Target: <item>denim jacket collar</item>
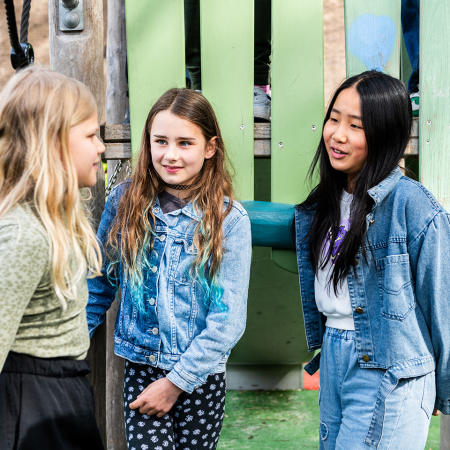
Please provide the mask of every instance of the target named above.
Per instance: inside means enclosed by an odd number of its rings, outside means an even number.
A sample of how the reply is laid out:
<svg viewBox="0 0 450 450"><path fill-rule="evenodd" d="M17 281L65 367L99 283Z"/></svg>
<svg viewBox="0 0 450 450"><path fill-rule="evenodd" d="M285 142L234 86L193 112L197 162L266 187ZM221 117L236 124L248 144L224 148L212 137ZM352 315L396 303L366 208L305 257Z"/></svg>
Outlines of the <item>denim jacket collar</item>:
<svg viewBox="0 0 450 450"><path fill-rule="evenodd" d="M372 198L376 204L378 204L392 192L400 179L403 175L400 168L396 167L390 174L389 176L376 186L370 189L368 193Z"/></svg>

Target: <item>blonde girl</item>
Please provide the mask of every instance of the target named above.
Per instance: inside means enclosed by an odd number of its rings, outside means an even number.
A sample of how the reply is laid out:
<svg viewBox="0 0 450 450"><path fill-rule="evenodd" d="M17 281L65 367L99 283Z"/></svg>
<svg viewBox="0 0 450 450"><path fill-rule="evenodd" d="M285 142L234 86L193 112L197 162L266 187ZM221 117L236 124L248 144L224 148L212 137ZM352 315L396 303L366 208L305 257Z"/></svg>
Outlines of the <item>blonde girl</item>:
<svg viewBox="0 0 450 450"><path fill-rule="evenodd" d="M0 94L0 394L0 442L4 450L57 449L102 449L103 445L95 421L92 388L85 376L91 369L85 359L89 345L89 339L85 308L88 300L86 273L97 274L102 266L99 248L87 218L84 214L78 188L93 186L96 182L97 165L104 147L97 137L98 124L96 104L88 89L81 83L60 74L36 68L29 68L12 77Z"/></svg>
<svg viewBox="0 0 450 450"><path fill-rule="evenodd" d="M120 290L120 303L115 332L115 353L126 359L124 391L124 406L126 435L129 448L139 450L187 448L193 449L216 449L224 414L225 388L225 364L231 349L242 335L245 327L251 251L250 224L247 214L241 205L233 200L231 179L226 167L226 153L217 119L209 102L199 93L184 89L171 89L160 97L151 110L146 122L134 176L112 191L105 208L98 233L106 254L101 277L89 280L88 320L91 334L104 319L104 315Z"/></svg>

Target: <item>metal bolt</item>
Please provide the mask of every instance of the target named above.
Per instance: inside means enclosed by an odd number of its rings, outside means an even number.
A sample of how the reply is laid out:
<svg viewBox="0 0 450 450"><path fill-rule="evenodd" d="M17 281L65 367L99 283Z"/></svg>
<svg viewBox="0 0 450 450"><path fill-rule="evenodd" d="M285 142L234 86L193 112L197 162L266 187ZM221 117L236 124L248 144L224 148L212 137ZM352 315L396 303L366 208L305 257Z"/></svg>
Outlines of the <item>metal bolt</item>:
<svg viewBox="0 0 450 450"><path fill-rule="evenodd" d="M283 143L282 142L278 142L280 143L278 144L280 148L283 148Z"/></svg>
<svg viewBox="0 0 450 450"><path fill-rule="evenodd" d="M314 124L312 127L313 132L314 131L316 131L316 127Z"/></svg>
<svg viewBox="0 0 450 450"><path fill-rule="evenodd" d="M430 142L430 141L428 138L426 141L426 144L429 144Z"/></svg>
<svg viewBox="0 0 450 450"><path fill-rule="evenodd" d="M77 7L79 3L79 0L62 0L63 3L65 7L69 9L73 9Z"/></svg>
<svg viewBox="0 0 450 450"><path fill-rule="evenodd" d="M429 125L431 125L432 121L430 120L428 120L427 123Z"/></svg>
<svg viewBox="0 0 450 450"><path fill-rule="evenodd" d="M241 124L240 127L241 130L245 129L245 125L243 124Z"/></svg>
<svg viewBox="0 0 450 450"><path fill-rule="evenodd" d="M80 21L80 17L79 16L76 12L72 11L70 12L69 12L64 16L63 21L64 25L68 28L75 28L79 25Z"/></svg>

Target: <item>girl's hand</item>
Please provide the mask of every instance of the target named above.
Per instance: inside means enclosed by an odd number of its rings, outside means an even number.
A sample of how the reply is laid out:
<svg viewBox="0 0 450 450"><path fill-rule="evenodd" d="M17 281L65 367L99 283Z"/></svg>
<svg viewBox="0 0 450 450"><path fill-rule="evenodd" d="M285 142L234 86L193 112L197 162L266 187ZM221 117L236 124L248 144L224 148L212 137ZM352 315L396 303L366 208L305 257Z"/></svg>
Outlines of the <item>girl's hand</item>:
<svg viewBox="0 0 450 450"><path fill-rule="evenodd" d="M442 413L436 408L434 408L432 415L434 416L438 416Z"/></svg>
<svg viewBox="0 0 450 450"><path fill-rule="evenodd" d="M142 393L138 395L137 399L129 405L131 409L139 409L140 414L154 415L156 414L158 418L162 417L172 408L178 397L183 391L175 385L166 377L165 377L150 384Z"/></svg>

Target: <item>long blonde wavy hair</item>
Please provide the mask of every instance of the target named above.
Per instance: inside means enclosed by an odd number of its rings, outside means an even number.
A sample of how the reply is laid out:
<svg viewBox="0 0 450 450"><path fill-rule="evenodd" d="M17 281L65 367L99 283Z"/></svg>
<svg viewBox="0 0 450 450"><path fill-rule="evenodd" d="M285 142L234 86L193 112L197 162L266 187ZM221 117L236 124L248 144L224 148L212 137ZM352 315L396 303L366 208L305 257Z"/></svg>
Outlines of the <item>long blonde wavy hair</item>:
<svg viewBox="0 0 450 450"><path fill-rule="evenodd" d="M204 96L192 90L173 88L162 95L153 106L148 115L143 132L140 150L137 160L135 172L119 203L116 219L111 229L107 247L116 250L116 255L109 254L114 260L122 262L135 300L139 309L145 310L141 293L143 282L142 266L146 265L146 256L153 247L153 232L156 222L152 207L157 197L164 189L165 183L158 175L152 163L150 133L154 117L160 112L168 110L173 114L198 126L201 130L207 143L216 136L216 151L213 157L204 161L203 166L192 184L189 199L193 201L194 208L203 215L195 227L193 240L198 253L191 267L191 275L200 282L205 291L205 297L216 305L221 306L222 289L219 282L219 271L224 251L222 226L225 218L231 211L233 202L233 187L229 170L231 166L226 155L226 150L217 118L211 105ZM224 197L229 200L224 209ZM119 238L126 235L126 239Z"/></svg>
<svg viewBox="0 0 450 450"><path fill-rule="evenodd" d="M77 299L76 285L89 271L91 276L100 275L101 253L91 226L84 213L79 191L76 171L72 163L69 148L69 136L70 128L90 118L96 111L95 100L85 85L61 74L31 66L20 72L9 80L0 94L0 220L17 204L29 203L47 231L49 237L52 280L55 291L64 311L67 306L67 299ZM76 273L71 272L69 262L73 254L79 264Z"/></svg>

